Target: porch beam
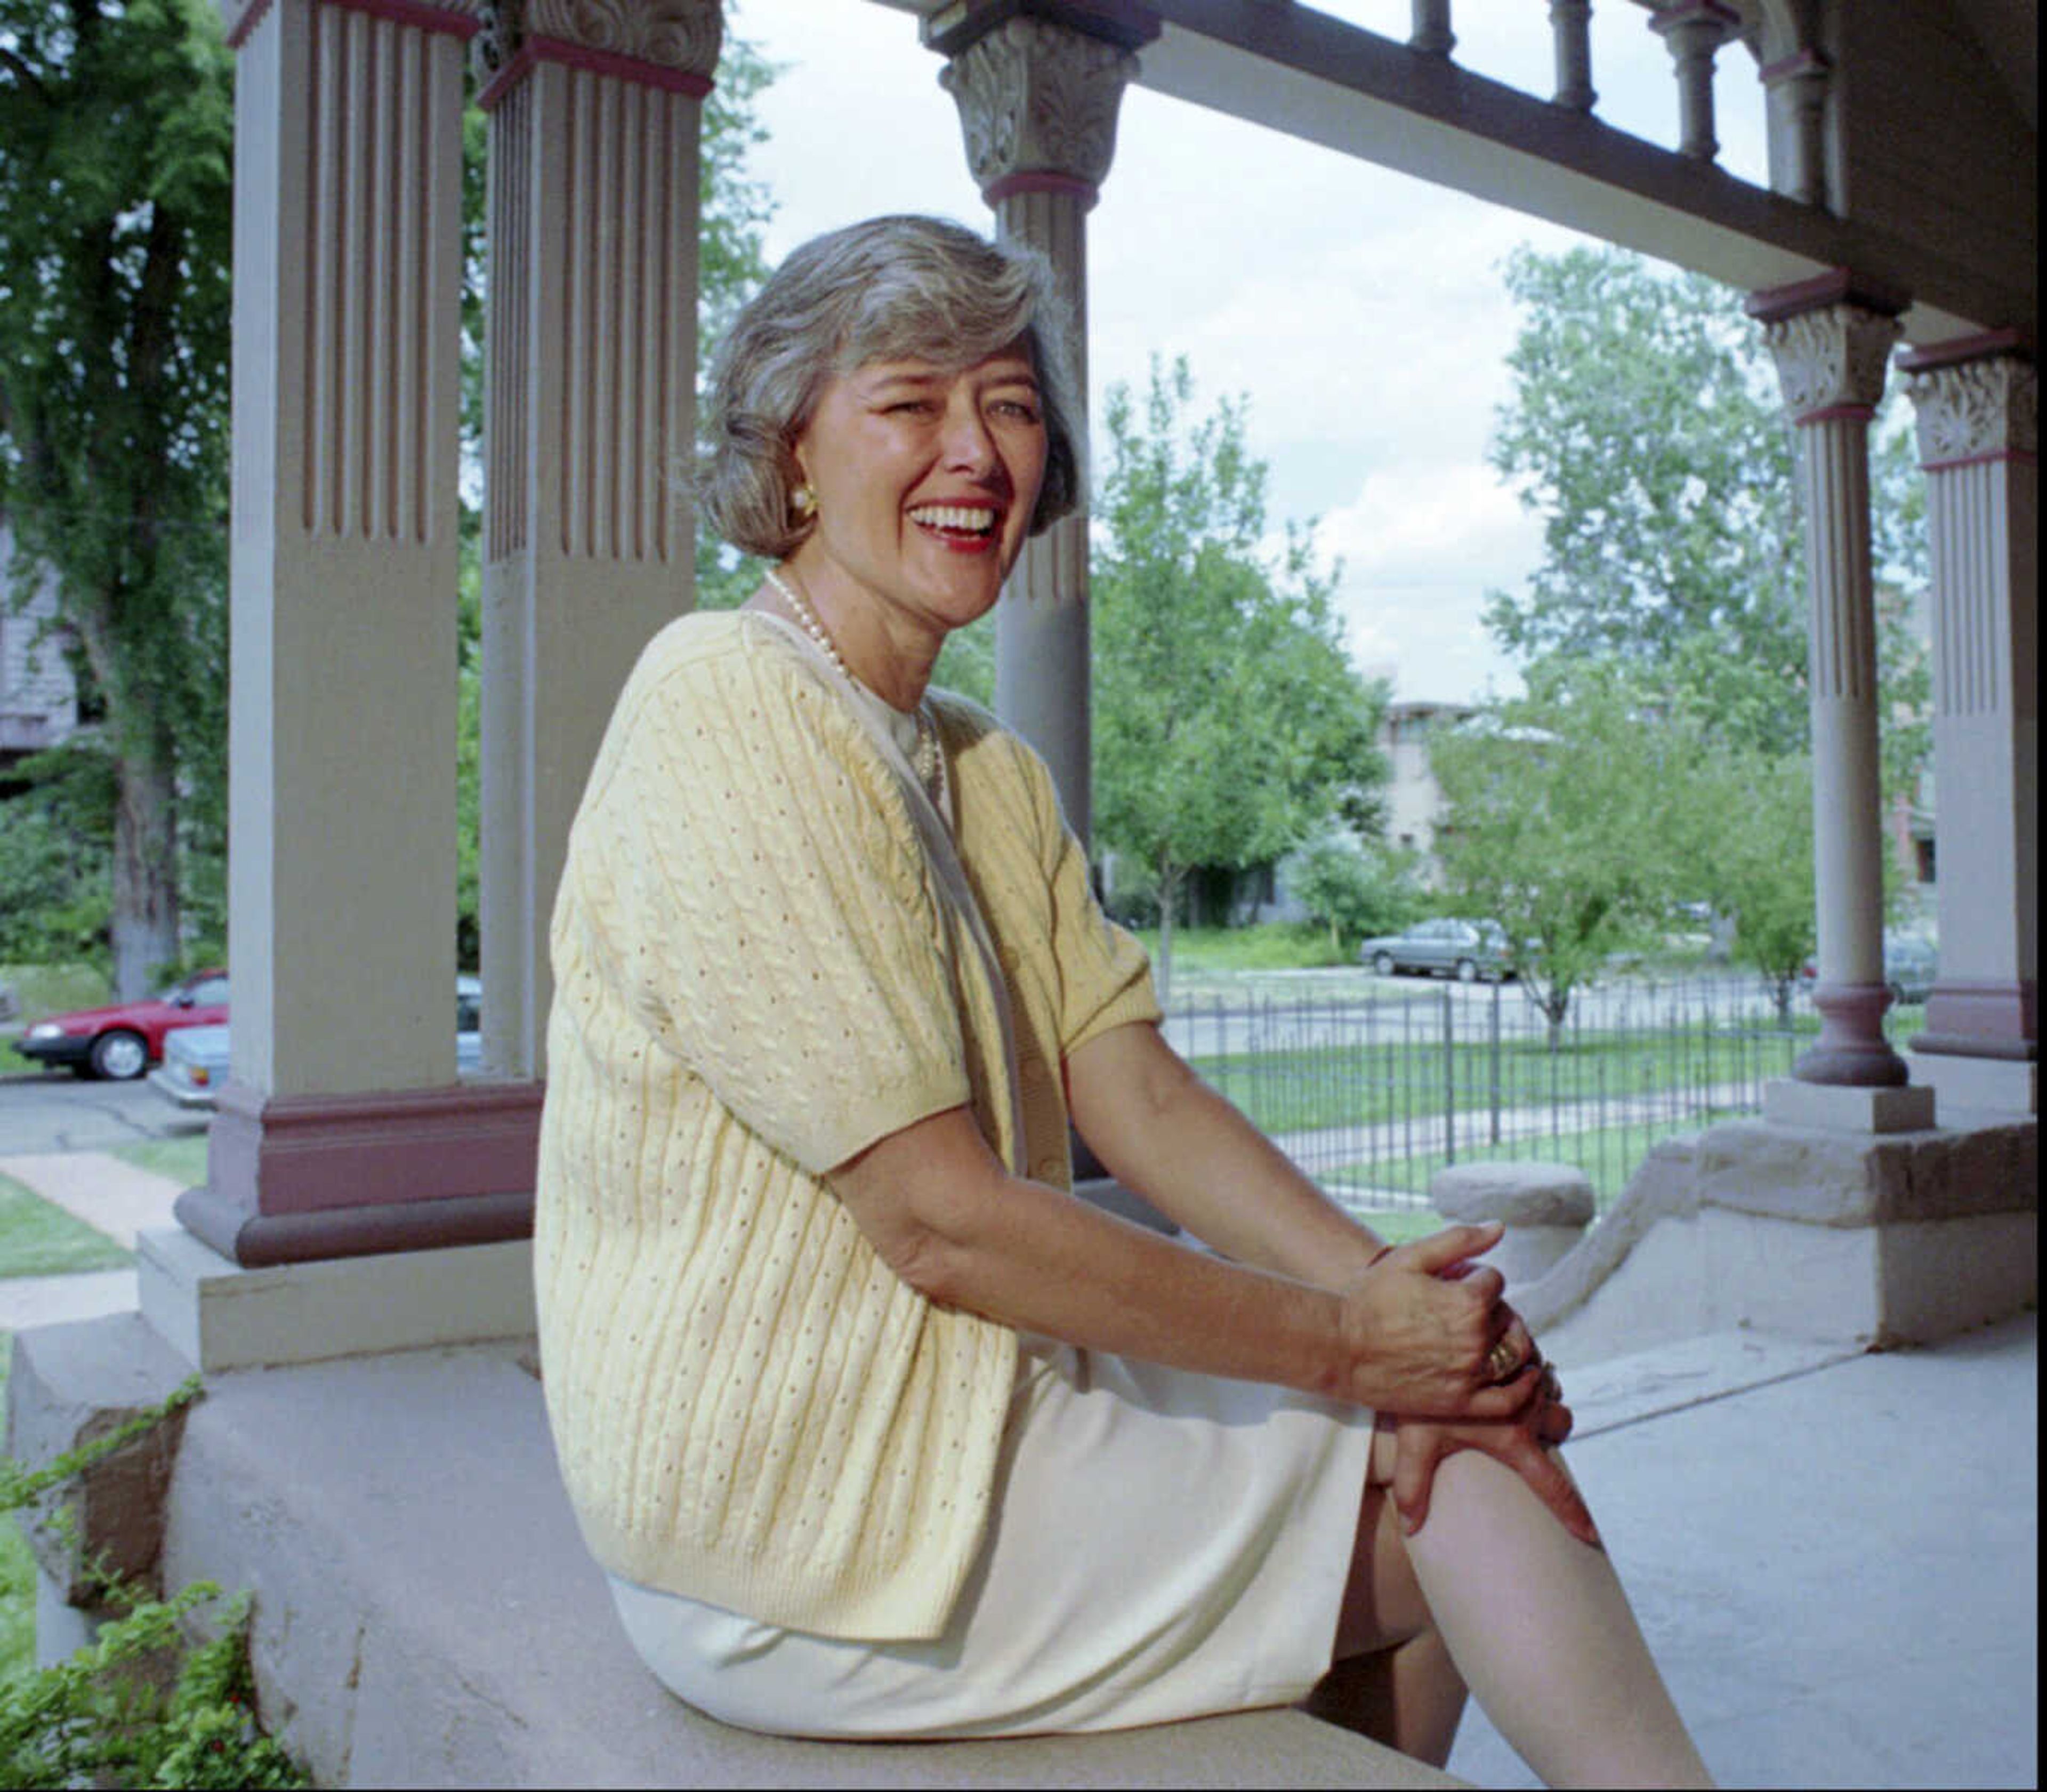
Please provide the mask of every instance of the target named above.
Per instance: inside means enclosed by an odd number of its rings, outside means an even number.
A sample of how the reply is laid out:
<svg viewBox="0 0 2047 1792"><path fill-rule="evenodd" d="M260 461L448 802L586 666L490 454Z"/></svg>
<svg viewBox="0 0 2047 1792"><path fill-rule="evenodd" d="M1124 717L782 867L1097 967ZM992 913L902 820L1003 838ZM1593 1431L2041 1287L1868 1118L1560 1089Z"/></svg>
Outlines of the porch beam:
<svg viewBox="0 0 2047 1792"><path fill-rule="evenodd" d="M1140 82L1144 87L1592 234L1751 292L1789 284L1844 265L1914 299L1902 320L1906 339L1917 343L2011 325L2031 326L2037 288L2014 281L2003 269L1966 261L1945 246L1922 243L1751 185L1700 159L1643 141L1572 106L1556 104L1310 9L1263 0L1151 0L1163 29L1143 52Z"/></svg>

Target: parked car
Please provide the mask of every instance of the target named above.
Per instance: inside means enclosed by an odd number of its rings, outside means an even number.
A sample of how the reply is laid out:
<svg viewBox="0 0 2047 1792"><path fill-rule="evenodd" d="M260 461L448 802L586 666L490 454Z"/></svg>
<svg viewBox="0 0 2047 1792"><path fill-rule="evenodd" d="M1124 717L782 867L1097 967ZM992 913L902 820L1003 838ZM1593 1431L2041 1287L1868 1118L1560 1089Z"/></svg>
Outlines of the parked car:
<svg viewBox="0 0 2047 1792"><path fill-rule="evenodd" d="M230 1058L230 1028L224 1022L217 1024L185 1028L172 1033L166 1041L162 1064L149 1074L150 1083L158 1092L181 1107L201 1110L215 1107L219 1086L227 1079ZM457 1067L459 1076L477 1074L482 1066L480 1030L481 980L466 973L458 977L456 1014Z"/></svg>
<svg viewBox="0 0 2047 1792"><path fill-rule="evenodd" d="M1883 979L1895 1005L1920 1004L1928 1000L1938 977L1938 957L1937 942L1922 935L1887 931L1883 938ZM1817 982L1817 962L1809 957L1799 972L1803 987L1809 994Z"/></svg>
<svg viewBox="0 0 2047 1792"><path fill-rule="evenodd" d="M228 977L224 969L199 972L151 999L58 1015L35 1023L14 1043L17 1051L44 1067L68 1066L81 1077L132 1081L162 1058L166 1037L180 1029L226 1021L228 1012Z"/></svg>
<svg viewBox="0 0 2047 1792"><path fill-rule="evenodd" d="M1499 980L1514 975L1506 932L1496 922L1438 918L1418 923L1401 934L1366 939L1359 947L1359 959L1383 976L1404 971L1456 976L1460 981Z"/></svg>

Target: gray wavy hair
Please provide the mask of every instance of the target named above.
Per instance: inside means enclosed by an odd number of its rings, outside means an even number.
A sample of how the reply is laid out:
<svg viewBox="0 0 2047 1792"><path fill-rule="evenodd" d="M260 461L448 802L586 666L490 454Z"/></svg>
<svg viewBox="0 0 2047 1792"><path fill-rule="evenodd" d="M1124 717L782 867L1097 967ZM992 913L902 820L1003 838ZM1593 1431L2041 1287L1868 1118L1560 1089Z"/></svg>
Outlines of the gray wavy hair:
<svg viewBox="0 0 2047 1792"><path fill-rule="evenodd" d="M917 358L950 372L967 369L1022 339L1039 382L1048 451L1044 478L1029 528L1036 535L1075 509L1082 493L1082 407L1071 370L1062 305L1044 258L1027 247L992 242L954 222L915 215L871 219L813 239L791 253L735 319L714 363L706 420L706 447L690 482L703 516L722 537L744 552L772 559L791 554L815 525L794 515L791 496L798 476L792 449L829 378L876 361Z"/></svg>

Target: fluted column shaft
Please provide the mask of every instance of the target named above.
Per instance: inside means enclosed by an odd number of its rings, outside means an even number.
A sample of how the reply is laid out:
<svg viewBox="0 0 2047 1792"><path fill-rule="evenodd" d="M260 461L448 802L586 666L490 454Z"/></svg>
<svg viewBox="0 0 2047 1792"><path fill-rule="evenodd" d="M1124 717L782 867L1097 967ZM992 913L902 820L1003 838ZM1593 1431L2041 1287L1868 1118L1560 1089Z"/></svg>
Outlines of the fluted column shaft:
<svg viewBox="0 0 2047 1792"><path fill-rule="evenodd" d="M1070 823L1085 845L1091 838L1091 644L1088 618L1089 558L1087 508L1084 505L1027 544L1010 578L996 621L996 707L998 716L1037 746L1051 771ZM1077 392L1087 393L1085 211L1092 195L1043 189L1010 192L995 202L998 236L1027 243L1046 254L1069 301L1072 324L1070 356Z"/></svg>
<svg viewBox="0 0 2047 1792"><path fill-rule="evenodd" d="M547 934L571 822L611 708L638 652L656 630L693 602L694 548L690 513L673 474L693 448L700 110L722 38L718 0L652 0L608 14L563 0L528 0L517 30L501 25L478 43L491 134L483 586L480 891L485 1067L494 1075L541 1077L551 989Z"/></svg>
<svg viewBox="0 0 2047 1792"><path fill-rule="evenodd" d="M508 1235L531 1188L532 1103L455 1084L456 645L462 44L478 27L468 0L255 0L226 9L238 62L236 96L229 925L233 987L233 1062L209 1135L207 1182L180 1197L177 1218L205 1244L246 1266Z"/></svg>
<svg viewBox="0 0 2047 1792"><path fill-rule="evenodd" d="M1798 1060L1794 1075L1805 1082L1868 1087L1897 1086L1909 1080L1906 1066L1885 1040L1881 1018L1889 1002L1883 970L1882 853L1875 612L1871 559L1867 432L1898 327L1894 311L1860 303L1840 283L1821 282L1821 291L1790 289L1756 296L1749 307L1763 324L1797 435L1805 512L1810 616L1809 681L1813 762L1818 979L1814 997L1824 1018L1821 1040Z"/></svg>
<svg viewBox="0 0 2047 1792"><path fill-rule="evenodd" d="M231 590L230 927L235 1080L267 1096L446 1083L454 1080L455 629L462 34L475 25L459 11L413 8L409 20L309 0L273 0L229 21L237 50Z"/></svg>
<svg viewBox="0 0 2047 1792"><path fill-rule="evenodd" d="M1922 349L1903 358L1927 481L1931 553L1940 970L1923 1033L1913 1041L1916 1070L1960 1106L2037 1112L2037 373L2030 353L2008 332Z"/></svg>
<svg viewBox="0 0 2047 1792"><path fill-rule="evenodd" d="M998 235L1034 247L1047 259L1065 307L1076 395L1084 406L1087 392L1085 219L1112 159L1116 120L1122 91L1138 66L1124 44L1157 28L1133 8L1124 18L1123 42L1094 37L1029 15L1010 17L954 51L940 79L958 103L971 171L996 216ZM996 713L1043 754L1053 776L1068 822L1085 844L1091 827L1091 740L1087 523L1085 505L1027 544L1006 587L996 621Z"/></svg>

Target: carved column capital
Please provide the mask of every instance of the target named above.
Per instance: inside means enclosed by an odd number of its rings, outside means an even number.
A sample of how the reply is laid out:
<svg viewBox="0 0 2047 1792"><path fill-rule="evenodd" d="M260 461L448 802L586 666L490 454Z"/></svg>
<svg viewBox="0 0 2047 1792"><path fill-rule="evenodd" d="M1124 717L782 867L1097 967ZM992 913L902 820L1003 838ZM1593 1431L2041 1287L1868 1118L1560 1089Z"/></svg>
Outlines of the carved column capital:
<svg viewBox="0 0 2047 1792"><path fill-rule="evenodd" d="M1883 396L1890 352L1900 331L1894 315L1844 301L1765 321L1764 338L1775 362L1786 407L1797 423L1816 422L1844 411L1871 412Z"/></svg>
<svg viewBox="0 0 2047 1792"><path fill-rule="evenodd" d="M1047 176L1085 189L1090 199L1106 176L1113 156L1116 121L1122 91L1139 72L1137 56L1115 44L1029 16L1012 17L952 58L941 72L940 81L958 105L971 173L992 205L1023 177Z"/></svg>
<svg viewBox="0 0 2047 1792"><path fill-rule="evenodd" d="M2037 370L2029 360L2006 354L1907 371L1907 392L1913 404L1921 459L1927 467L2014 454L2037 454Z"/></svg>
<svg viewBox="0 0 2047 1792"><path fill-rule="evenodd" d="M686 83L709 84L722 48L723 19L721 0L476 0L484 22L474 48L480 79L486 82L509 68L520 52L538 39L598 65L640 64L665 71Z"/></svg>

